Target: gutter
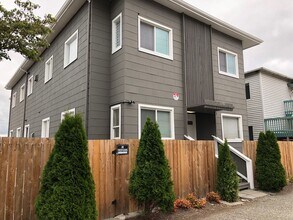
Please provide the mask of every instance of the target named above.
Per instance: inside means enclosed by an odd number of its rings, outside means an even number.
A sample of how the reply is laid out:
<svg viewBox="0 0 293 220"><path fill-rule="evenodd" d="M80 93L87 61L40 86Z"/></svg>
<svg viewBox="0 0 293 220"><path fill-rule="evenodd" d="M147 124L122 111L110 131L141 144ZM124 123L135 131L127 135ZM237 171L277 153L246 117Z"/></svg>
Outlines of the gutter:
<svg viewBox="0 0 293 220"><path fill-rule="evenodd" d="M27 96L28 80L28 74L30 73L26 72L25 71L26 76L25 85L25 92L24 96L25 94L24 102L24 106L23 121L22 136L23 137L24 137L24 133L26 118L26 112Z"/></svg>

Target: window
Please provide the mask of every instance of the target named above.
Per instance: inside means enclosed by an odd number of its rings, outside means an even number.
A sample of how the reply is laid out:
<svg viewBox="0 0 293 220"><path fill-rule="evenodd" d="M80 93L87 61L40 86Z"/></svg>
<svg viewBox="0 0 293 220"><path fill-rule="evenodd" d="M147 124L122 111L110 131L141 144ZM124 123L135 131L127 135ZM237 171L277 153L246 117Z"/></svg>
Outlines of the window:
<svg viewBox="0 0 293 220"><path fill-rule="evenodd" d="M20 101L21 103L24 99L25 93L25 84L23 84L20 88Z"/></svg>
<svg viewBox="0 0 293 220"><path fill-rule="evenodd" d="M138 22L139 44L139 49L140 51L148 53L162 57L173 60L173 48L172 29L169 28L139 16L138 18Z"/></svg>
<svg viewBox="0 0 293 220"><path fill-rule="evenodd" d="M31 95L33 91L33 76L31 76L28 80L27 92L27 96Z"/></svg>
<svg viewBox="0 0 293 220"><path fill-rule="evenodd" d="M48 82L51 78L52 80L53 68L53 56L52 56L46 61L45 66L45 76L44 83Z"/></svg>
<svg viewBox="0 0 293 220"><path fill-rule="evenodd" d="M16 98L17 92L15 92L12 96L12 107L13 109L16 105Z"/></svg>
<svg viewBox="0 0 293 220"><path fill-rule="evenodd" d="M121 105L116 105L111 107L111 123L110 127L111 131L110 130L111 139L120 139L121 137Z"/></svg>
<svg viewBox="0 0 293 220"><path fill-rule="evenodd" d="M68 66L71 63L77 59L78 47L78 30L65 42L64 51L64 68Z"/></svg>
<svg viewBox="0 0 293 220"><path fill-rule="evenodd" d="M74 116L75 114L75 108L68 110L61 113L61 123L64 119L66 114L71 115L69 116Z"/></svg>
<svg viewBox="0 0 293 220"><path fill-rule="evenodd" d="M227 141L232 142L242 142L243 138L242 119L242 115L224 114L225 113L221 114L222 128L222 133L223 139L227 139Z"/></svg>
<svg viewBox="0 0 293 220"><path fill-rule="evenodd" d="M254 140L253 131L253 126L248 126L249 136L249 140Z"/></svg>
<svg viewBox="0 0 293 220"><path fill-rule="evenodd" d="M24 136L25 138L29 138L29 131L30 125L25 125L24 130Z"/></svg>
<svg viewBox="0 0 293 220"><path fill-rule="evenodd" d="M21 137L22 133L21 135L21 127L19 127L18 129L17 127L16 133L16 137Z"/></svg>
<svg viewBox="0 0 293 220"><path fill-rule="evenodd" d="M119 14L119 15L112 20L112 54L116 52L117 51L122 48L122 13Z"/></svg>
<svg viewBox="0 0 293 220"><path fill-rule="evenodd" d="M139 104L139 113L138 111L139 119L139 123L138 127L139 139L142 131L143 129L148 116L154 123L155 121L158 123L159 127L162 137L162 139L173 139L175 138L174 119L174 110L173 108L157 106Z"/></svg>
<svg viewBox="0 0 293 220"><path fill-rule="evenodd" d="M10 130L9 135L9 137L12 137L13 135L13 130Z"/></svg>
<svg viewBox="0 0 293 220"><path fill-rule="evenodd" d="M250 99L250 87L249 83L246 83L245 86L246 95L246 99Z"/></svg>
<svg viewBox="0 0 293 220"><path fill-rule="evenodd" d="M219 69L219 73L225 75L237 78L239 78L238 67L238 61L237 54L223 49L222 48L218 48L218 57Z"/></svg>
<svg viewBox="0 0 293 220"><path fill-rule="evenodd" d="M48 138L49 136L50 122L50 118L45 118L47 119L43 119L42 122L42 126L41 137L44 138Z"/></svg>

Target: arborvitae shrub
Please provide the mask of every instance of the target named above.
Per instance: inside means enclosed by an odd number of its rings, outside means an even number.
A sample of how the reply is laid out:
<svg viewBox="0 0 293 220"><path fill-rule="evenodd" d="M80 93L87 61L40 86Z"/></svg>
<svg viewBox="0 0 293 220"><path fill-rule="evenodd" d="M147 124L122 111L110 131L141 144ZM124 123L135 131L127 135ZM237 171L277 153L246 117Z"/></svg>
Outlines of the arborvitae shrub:
<svg viewBox="0 0 293 220"><path fill-rule="evenodd" d="M238 197L238 191L239 179L237 175L236 165L235 164L232 160L227 140L226 139L224 145L220 145L219 148L219 155L217 163L217 186L216 184L217 191L223 200L229 202L233 202L237 201Z"/></svg>
<svg viewBox="0 0 293 220"><path fill-rule="evenodd" d="M256 163L256 178L259 188L259 189L267 191L280 191L286 184L286 180L285 171L281 163L281 157L279 148L276 137L273 132L268 131L264 134L263 132L260 132L257 146Z"/></svg>
<svg viewBox="0 0 293 220"><path fill-rule="evenodd" d="M171 174L167 159L165 155L164 148L161 138L161 134L158 127L157 123L152 123L148 117L143 130L140 141L137 155L136 160L136 166L132 172L130 178L129 193L137 200L139 204L144 206L146 213L150 212L153 208L158 206L164 211L173 211L173 204L175 197L173 189L173 184L171 180Z"/></svg>
<svg viewBox="0 0 293 220"><path fill-rule="evenodd" d="M41 187L35 205L37 217L40 219L90 219L95 220L97 216L95 197L95 187L88 159L88 153L87 138L82 123L82 118L78 115L73 117L66 115L55 136L55 146L45 167L42 174Z"/></svg>

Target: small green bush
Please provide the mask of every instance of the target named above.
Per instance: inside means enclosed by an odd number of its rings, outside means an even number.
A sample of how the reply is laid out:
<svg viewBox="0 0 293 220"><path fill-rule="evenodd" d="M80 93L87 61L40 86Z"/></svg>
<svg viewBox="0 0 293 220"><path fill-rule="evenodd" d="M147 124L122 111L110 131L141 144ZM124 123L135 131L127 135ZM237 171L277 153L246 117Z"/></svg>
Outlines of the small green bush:
<svg viewBox="0 0 293 220"><path fill-rule="evenodd" d="M237 175L237 173L236 166L232 160L227 140L226 139L224 145L220 145L219 148L219 155L217 165L217 186L216 184L217 191L223 200L229 202L234 202L238 200L238 191L239 179Z"/></svg>
<svg viewBox="0 0 293 220"><path fill-rule="evenodd" d="M260 132L257 146L256 163L256 178L259 188L260 189L266 191L280 191L286 184L286 178L285 171L281 163L281 157L279 148L276 137L273 132L268 131L264 134L263 132Z"/></svg>
<svg viewBox="0 0 293 220"><path fill-rule="evenodd" d="M130 180L129 191L130 195L136 199L140 205L144 205L147 215L153 208L158 206L164 211L173 211L174 205L175 195L173 189L173 184L171 180L171 174L167 159L165 155L164 148L161 138L161 134L158 127L158 124L151 122L149 118L148 118L143 129L140 141L137 155L136 160L136 166L131 174Z"/></svg>
<svg viewBox="0 0 293 220"><path fill-rule="evenodd" d="M37 219L74 219L79 220L90 219L95 220L97 216L95 197L95 187L89 164L87 140L85 132L82 123L82 119L79 115L74 117L66 115L55 136L55 146L45 167L42 174L41 187L35 204Z"/></svg>

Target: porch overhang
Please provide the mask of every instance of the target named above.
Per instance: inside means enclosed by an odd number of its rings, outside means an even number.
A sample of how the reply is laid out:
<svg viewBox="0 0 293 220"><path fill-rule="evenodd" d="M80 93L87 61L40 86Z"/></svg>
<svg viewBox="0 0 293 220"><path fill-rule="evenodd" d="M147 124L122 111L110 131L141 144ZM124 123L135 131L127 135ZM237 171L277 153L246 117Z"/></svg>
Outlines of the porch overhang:
<svg viewBox="0 0 293 220"><path fill-rule="evenodd" d="M212 112L224 110L225 111L233 111L234 107L233 104L227 103L211 100L203 100L205 101L201 104L196 106L190 107L188 107L188 111L203 112Z"/></svg>

